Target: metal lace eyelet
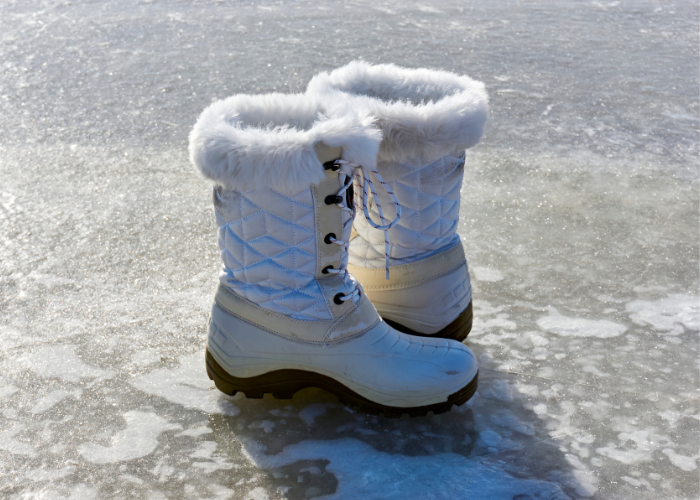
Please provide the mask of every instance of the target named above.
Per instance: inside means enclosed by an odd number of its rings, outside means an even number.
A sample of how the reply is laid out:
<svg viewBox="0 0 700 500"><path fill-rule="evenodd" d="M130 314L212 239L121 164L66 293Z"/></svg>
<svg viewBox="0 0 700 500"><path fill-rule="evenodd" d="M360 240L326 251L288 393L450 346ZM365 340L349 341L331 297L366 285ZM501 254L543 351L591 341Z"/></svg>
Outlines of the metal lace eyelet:
<svg viewBox="0 0 700 500"><path fill-rule="evenodd" d="M331 171L336 171L340 170L341 166L341 163L337 160L330 160L332 161L325 162L323 165L324 169L328 170L329 169L333 170Z"/></svg>
<svg viewBox="0 0 700 500"><path fill-rule="evenodd" d="M343 200L344 199L340 196L336 195L328 195L325 199L325 204L330 205L336 204L340 204Z"/></svg>
<svg viewBox="0 0 700 500"><path fill-rule="evenodd" d="M329 274L328 270L330 269L334 269L335 268L331 265L326 267L322 270L322 274Z"/></svg>
<svg viewBox="0 0 700 500"><path fill-rule="evenodd" d="M334 233L330 233L325 236L324 241L326 244L330 244L333 243L334 240L336 240L336 236Z"/></svg>
<svg viewBox="0 0 700 500"><path fill-rule="evenodd" d="M338 305L342 305L344 301L340 298L343 296L343 293L339 293L334 296L334 303Z"/></svg>

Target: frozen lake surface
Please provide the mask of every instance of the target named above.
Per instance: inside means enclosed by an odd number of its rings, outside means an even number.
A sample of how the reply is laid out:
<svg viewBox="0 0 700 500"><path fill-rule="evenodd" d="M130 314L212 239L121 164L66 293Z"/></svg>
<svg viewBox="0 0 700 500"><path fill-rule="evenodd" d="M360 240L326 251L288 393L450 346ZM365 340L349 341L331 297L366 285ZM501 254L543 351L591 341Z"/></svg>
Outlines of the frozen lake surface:
<svg viewBox="0 0 700 500"><path fill-rule="evenodd" d="M698 7L696 1L450 1L242 2L200 1L5 1L0 6L0 497L10 499L376 499L698 499L700 461L698 242ZM481 361L480 389L470 403L447 414L394 420L349 411L327 392L307 389L290 401L231 399L215 391L204 370L205 327L219 266L209 184L188 164L187 136L199 113L214 99L239 92L302 91L314 73L357 59L447 69L486 82L493 112L482 143L468 153L459 226L474 282L475 327L467 342Z"/></svg>

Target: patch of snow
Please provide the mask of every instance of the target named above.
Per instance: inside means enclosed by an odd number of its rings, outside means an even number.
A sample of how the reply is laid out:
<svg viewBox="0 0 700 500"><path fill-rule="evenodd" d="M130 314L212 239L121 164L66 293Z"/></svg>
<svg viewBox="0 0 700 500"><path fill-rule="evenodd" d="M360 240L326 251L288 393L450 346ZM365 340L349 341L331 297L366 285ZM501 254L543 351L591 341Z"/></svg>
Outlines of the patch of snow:
<svg viewBox="0 0 700 500"><path fill-rule="evenodd" d="M84 458L91 463L104 464L136 459L148 455L154 451L158 444L158 437L161 433L171 430L181 429L180 425L171 423L152 412L129 411L123 415L127 423L127 428L117 433L111 440L111 446L107 447L93 443L87 443L79 446L79 451Z"/></svg>
<svg viewBox="0 0 700 500"><path fill-rule="evenodd" d="M256 487L247 494L244 498L244 500L269 500L269 497L267 493L264 488L260 487Z"/></svg>
<svg viewBox="0 0 700 500"><path fill-rule="evenodd" d="M214 441L207 441L200 444L198 448L189 456L192 458L197 458L210 459L218 446L218 444Z"/></svg>
<svg viewBox="0 0 700 500"><path fill-rule="evenodd" d="M31 410L31 414L40 414L47 411L68 397L75 399L79 399L83 392L80 388L74 391L61 390L60 389L51 392L38 401Z"/></svg>
<svg viewBox="0 0 700 500"><path fill-rule="evenodd" d="M517 327L516 323L508 318L508 314L499 314L493 318L484 319L480 316L474 318L473 329L477 332L481 332L498 328L508 330L513 330Z"/></svg>
<svg viewBox="0 0 700 500"><path fill-rule="evenodd" d="M644 451L617 448L613 446L603 446L595 450L596 452L604 456L625 464L635 464L641 462L646 462L651 460L651 455Z"/></svg>
<svg viewBox="0 0 700 500"><path fill-rule="evenodd" d="M532 436L535 434L533 424L523 421L511 413L506 411L498 414L493 414L489 420L494 423L513 430L521 434Z"/></svg>
<svg viewBox="0 0 700 500"><path fill-rule="evenodd" d="M266 433L271 433L275 426L275 422L270 420L261 420L263 421L255 422L249 425L249 428L263 428Z"/></svg>
<svg viewBox="0 0 700 500"><path fill-rule="evenodd" d="M134 387L146 393L158 396L187 408L193 408L212 414L238 415L240 411L226 396L215 388L214 384L208 377L206 373L204 357L200 352L180 359L180 366L175 368L161 368L144 375L136 377L130 382Z"/></svg>
<svg viewBox="0 0 700 500"><path fill-rule="evenodd" d="M514 397L513 391L514 390L507 380L497 380L492 383L490 387L478 391L482 396L488 399L495 399L507 402L513 401Z"/></svg>
<svg viewBox="0 0 700 500"><path fill-rule="evenodd" d="M315 424L314 423L315 418L325 413L327 409L325 405L320 403L318 404L313 404L306 407L299 412L299 416L309 425Z"/></svg>
<svg viewBox="0 0 700 500"><path fill-rule="evenodd" d="M551 333L566 337L588 337L607 338L616 337L624 333L628 329L624 325L608 320L595 320L580 318L572 318L561 315L553 309L548 316L542 317L537 321L537 325L542 329Z"/></svg>
<svg viewBox="0 0 700 500"><path fill-rule="evenodd" d="M612 443L596 449L597 453L625 464L633 464L653 461L653 452L659 450L673 446L673 443L668 436L658 434L653 428L645 429L639 429L626 422L622 427L623 432L620 432L618 436L619 440L622 445L616 446Z"/></svg>
<svg viewBox="0 0 700 500"><path fill-rule="evenodd" d="M502 438L499 434L491 430L487 430L481 432L479 436L480 440L484 442L488 446L497 446L501 442Z"/></svg>
<svg viewBox="0 0 700 500"><path fill-rule="evenodd" d="M626 310L630 315L631 320L636 324L643 326L649 325L658 331L662 331L669 335L678 335L684 332L684 328L690 330L700 330L700 299L696 296L680 294L673 294L664 299L656 301L635 300L626 304Z"/></svg>
<svg viewBox="0 0 700 500"><path fill-rule="evenodd" d="M678 454L672 449L666 448L661 451L668 456L672 464L677 467L685 471L692 471L697 469L697 462L700 458L700 454L689 457Z"/></svg>
<svg viewBox="0 0 700 500"><path fill-rule="evenodd" d="M70 464L60 469L47 469L43 468L31 470L25 473L25 477L33 482L54 481L58 480L73 474L77 468L74 465Z"/></svg>
<svg viewBox="0 0 700 500"><path fill-rule="evenodd" d="M23 499L42 500L96 500L99 491L97 487L90 486L82 484L84 485L77 485L70 490L68 496L61 495L59 492L53 489L47 489L36 491L27 492L22 497Z"/></svg>
<svg viewBox="0 0 700 500"><path fill-rule="evenodd" d="M474 273L475 278L480 281L491 282L495 282L502 281L504 278L501 272L498 271L498 270L486 267L478 267L471 267L470 271Z"/></svg>
<svg viewBox="0 0 700 500"><path fill-rule="evenodd" d="M136 365L144 367L161 361L161 353L155 349L149 348L144 349L140 350L133 355L130 362Z"/></svg>
<svg viewBox="0 0 700 500"><path fill-rule="evenodd" d="M212 429L206 426L202 426L198 427L194 427L186 430L176 435L177 436L186 436L197 437L203 435L212 433L213 431Z"/></svg>
<svg viewBox="0 0 700 500"><path fill-rule="evenodd" d="M16 436L26 429L26 425L17 423L9 429L0 432L0 450L4 450L16 455L21 455L32 458L38 455L33 445L14 439Z"/></svg>
<svg viewBox="0 0 700 500"><path fill-rule="evenodd" d="M19 388L11 384L0 388L0 401L7 399L9 399L12 395L18 391L19 391Z"/></svg>
<svg viewBox="0 0 700 500"><path fill-rule="evenodd" d="M189 456L192 458L196 458L211 461L204 462L198 461L193 463L192 466L205 474L209 474L217 470L228 470L234 468L234 465L228 462L224 456L214 455L218 445L215 441L207 441L200 444L200 446Z"/></svg>
<svg viewBox="0 0 700 500"><path fill-rule="evenodd" d="M76 383L83 379L97 378L98 379L107 379L113 377L113 372L104 370L87 365L81 359L75 352L77 346L73 345L56 345L39 348L33 352L26 354L19 359L19 363L34 372L40 376L50 378L59 378L65 381Z"/></svg>

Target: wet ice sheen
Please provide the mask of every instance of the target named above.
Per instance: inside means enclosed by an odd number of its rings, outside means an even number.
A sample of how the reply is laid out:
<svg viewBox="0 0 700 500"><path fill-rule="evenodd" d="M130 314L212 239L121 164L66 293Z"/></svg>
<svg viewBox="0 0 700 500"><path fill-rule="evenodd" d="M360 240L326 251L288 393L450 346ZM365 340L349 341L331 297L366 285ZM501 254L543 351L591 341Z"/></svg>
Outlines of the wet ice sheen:
<svg viewBox="0 0 700 500"><path fill-rule="evenodd" d="M542 2L362 2L192 2L154 1L96 2L42 0L0 3L0 469L1 499L141 499L462 498L683 499L699 497L700 390L697 368L700 315L698 288L698 2ZM468 343L480 360L480 388L470 403L439 416L390 420L347 409L322 390L305 390L290 401L222 396L206 375L202 353L210 302L220 266L209 186L188 164L186 138L198 114L213 100L238 92L301 91L316 71L332 69L358 57L371 61L433 67L464 73L486 82L492 111L482 143L467 153L459 225L473 280L475 322Z"/></svg>
<svg viewBox="0 0 700 500"><path fill-rule="evenodd" d="M594 337L603 338L616 337L624 333L628 328L621 324L607 320L593 320L582 318L572 318L561 315L556 311L552 311L549 316L543 317L537 321L537 325L543 330L554 333L561 336L576 337Z"/></svg>
<svg viewBox="0 0 700 500"><path fill-rule="evenodd" d="M110 446L104 446L94 443L86 443L79 446L79 452L90 463L103 464L131 460L145 456L153 452L158 445L158 436L165 431L181 429L181 425L170 423L165 419L151 412L147 413L135 411L131 411L124 414L127 426L111 438Z"/></svg>
<svg viewBox="0 0 700 500"><path fill-rule="evenodd" d="M40 348L19 358L19 362L31 370L36 375L47 377L53 377L61 379L67 382L78 382L84 379L107 378L113 377L113 372L100 369L89 365L83 362L75 351L77 346L71 345L54 345Z"/></svg>
<svg viewBox="0 0 700 500"><path fill-rule="evenodd" d="M700 302L697 297L685 294L674 294L668 297L655 301L636 300L626 304L626 309L634 323L642 325L650 325L655 329L670 335L677 335L683 333L686 329L693 330L700 330Z"/></svg>
<svg viewBox="0 0 700 500"><path fill-rule="evenodd" d="M229 415L235 415L239 412L238 408L221 393L215 390L204 369L204 356L200 353L180 358L180 366L172 369L164 368L155 370L146 375L134 378L130 383L136 388L144 392L162 397L172 402L191 408L198 409L207 413L223 413Z"/></svg>
<svg viewBox="0 0 700 500"><path fill-rule="evenodd" d="M409 457L378 452L368 444L351 439L338 441L306 441L288 447L278 455L266 455L263 448L255 442L245 442L243 451L255 465L264 468L279 467L296 461L322 458L331 462L325 467L340 478L338 489L330 498L339 499L393 499L418 498L424 499L445 498L472 498L479 496L495 500L509 500L526 491L531 497L551 500L567 498L556 484L538 481L519 480L455 454L439 454L427 457Z"/></svg>

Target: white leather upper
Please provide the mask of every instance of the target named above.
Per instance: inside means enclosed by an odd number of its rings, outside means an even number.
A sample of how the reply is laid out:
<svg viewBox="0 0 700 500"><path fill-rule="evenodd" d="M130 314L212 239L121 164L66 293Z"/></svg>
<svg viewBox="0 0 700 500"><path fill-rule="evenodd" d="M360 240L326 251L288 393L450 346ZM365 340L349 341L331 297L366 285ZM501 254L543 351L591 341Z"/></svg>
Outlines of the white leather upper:
<svg viewBox="0 0 700 500"><path fill-rule="evenodd" d="M411 286L381 287L365 292L383 318L394 321L417 332L424 334L435 334L451 323L467 308L472 297L470 280L466 260L459 267L452 269L449 273L438 275L433 279L420 282Z"/></svg>
<svg viewBox="0 0 700 500"><path fill-rule="evenodd" d="M458 244L444 251L415 262L392 267L390 280L386 280L382 269L365 268L351 265L350 270L362 284L365 292L383 318L391 320L422 334L435 334L454 321L468 306L471 299L471 286L467 263L462 245Z"/></svg>
<svg viewBox="0 0 700 500"><path fill-rule="evenodd" d="M377 167L401 205L402 214L398 224L389 230L390 248L389 254L391 266L397 266L422 259L458 244L461 238L456 234L459 218L460 193L464 166L464 155L459 157L448 155L426 164L419 157L410 163L379 162ZM380 268L385 266L383 232L372 228L362 217L356 217L353 227L358 236L352 239L350 247L350 263L356 266L370 268ZM380 215L372 204L371 215L376 222ZM391 209L391 205L379 194L382 206ZM394 214L390 213L386 216L392 218Z"/></svg>
<svg viewBox="0 0 700 500"><path fill-rule="evenodd" d="M297 369L323 374L339 381L359 394L377 403L398 407L422 406L446 401L450 395L465 387L476 375L478 368L474 355L465 345L451 340L415 337L398 332L383 322L379 322L363 334L345 342L321 345L287 339L263 329L223 310L214 305L212 312L207 348L221 366L230 374L237 377L253 377L276 370Z"/></svg>

